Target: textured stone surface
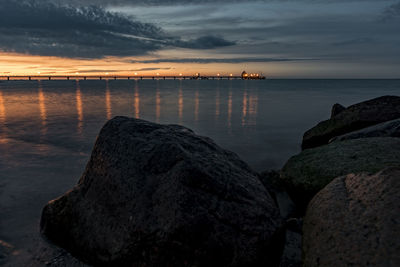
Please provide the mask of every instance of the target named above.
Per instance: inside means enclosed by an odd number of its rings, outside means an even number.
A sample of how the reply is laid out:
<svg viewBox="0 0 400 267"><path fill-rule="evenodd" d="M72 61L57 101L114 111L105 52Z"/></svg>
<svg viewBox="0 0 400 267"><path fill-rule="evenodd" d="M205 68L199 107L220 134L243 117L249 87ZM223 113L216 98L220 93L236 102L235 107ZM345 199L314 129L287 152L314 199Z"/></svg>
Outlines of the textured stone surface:
<svg viewBox="0 0 400 267"><path fill-rule="evenodd" d="M14 249L14 247L10 244L2 240L0 240L0 265L5 265L7 261L8 256L11 254Z"/></svg>
<svg viewBox="0 0 400 267"><path fill-rule="evenodd" d="M388 168L374 175L362 174L352 174L337 178L315 196L310 203L304 220L303 235L304 266L400 266L400 168Z"/></svg>
<svg viewBox="0 0 400 267"><path fill-rule="evenodd" d="M322 122L306 132L303 137L302 149L307 149L327 144L331 138L374 125L383 122L400 118L400 97L396 96L384 96L377 98L350 106L330 119Z"/></svg>
<svg viewBox="0 0 400 267"><path fill-rule="evenodd" d="M397 120L394 120L382 123L372 126L353 132L340 136L334 138L330 140L330 142L361 138L378 137L400 137L400 119L395 119Z"/></svg>
<svg viewBox="0 0 400 267"><path fill-rule="evenodd" d="M281 258L280 267L301 267L302 265L302 250L301 246L302 242L302 237L301 233L296 232L288 230L286 231L285 240L285 245L283 253Z"/></svg>
<svg viewBox="0 0 400 267"><path fill-rule="evenodd" d="M59 198L48 203L43 210L41 222L41 231L48 239L65 248L80 259L95 265L120 266L259 266L272 265L279 260L279 245L275 242L281 226L281 220L278 209L273 200L254 172L233 153L220 148L209 138L197 136L189 129L174 125L161 125L124 117L116 117L108 122L101 131L98 137L89 162L77 186Z"/></svg>
<svg viewBox="0 0 400 267"><path fill-rule="evenodd" d="M28 262L14 262L14 265L10 266L19 266L40 267L44 266L53 267L90 267L87 265L75 258L69 253L65 250L61 248L44 241L45 240L41 240L41 241L37 243L37 246L34 252L35 257Z"/></svg>
<svg viewBox="0 0 400 267"><path fill-rule="evenodd" d="M356 139L339 142L334 142L330 144L316 148L304 150L299 154L293 157L286 163L281 172L281 178L285 183L287 189L295 204L304 210L308 203L315 194L323 188L336 177L350 173L367 172L375 172L389 166L400 166L400 139L388 137L386 138L374 138Z"/></svg>
<svg viewBox="0 0 400 267"><path fill-rule="evenodd" d="M286 220L296 215L296 209L295 205L285 189L285 185L281 179L279 172L275 171L265 171L260 174L260 180L269 192L275 201L279 209L282 220Z"/></svg>
<svg viewBox="0 0 400 267"><path fill-rule="evenodd" d="M337 103L333 105L331 111L331 118L335 117L337 115L346 109L345 107L340 104Z"/></svg>

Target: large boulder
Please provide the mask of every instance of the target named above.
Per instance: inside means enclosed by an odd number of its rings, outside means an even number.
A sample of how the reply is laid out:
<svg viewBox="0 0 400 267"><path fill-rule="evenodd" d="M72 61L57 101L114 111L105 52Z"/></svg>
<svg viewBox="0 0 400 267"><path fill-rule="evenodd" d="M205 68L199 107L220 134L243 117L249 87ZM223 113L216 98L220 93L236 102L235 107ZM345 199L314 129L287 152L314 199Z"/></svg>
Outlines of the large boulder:
<svg viewBox="0 0 400 267"><path fill-rule="evenodd" d="M388 168L374 175L362 174L352 174L337 178L315 196L308 207L303 226L303 254L304 266L400 266L400 168Z"/></svg>
<svg viewBox="0 0 400 267"><path fill-rule="evenodd" d="M400 166L400 138L381 138L371 138L347 140L340 142L336 142L323 146L311 149L304 150L299 154L290 158L281 171L281 178L285 182L287 190L295 203L303 211L313 196L335 178L349 173L370 172L376 172L388 166Z"/></svg>
<svg viewBox="0 0 400 267"><path fill-rule="evenodd" d="M116 117L105 124L98 137L89 162L77 186L59 198L48 203L43 210L41 222L41 232L49 239L60 246L65 248L78 258L93 265L120 266L262 266L275 264L279 257L280 228L282 224L278 209L273 200L254 172L235 154L219 147L211 139L195 135L190 129L174 125L160 125L140 120L123 117Z"/></svg>
<svg viewBox="0 0 400 267"><path fill-rule="evenodd" d="M338 113L330 119L322 122L306 132L303 137L302 150L327 144L331 138L383 122L400 118L400 96L383 96L378 98L377 98L350 106L344 110Z"/></svg>
<svg viewBox="0 0 400 267"><path fill-rule="evenodd" d="M364 138L375 137L400 137L400 119L396 119L391 121L385 122L372 126L353 132L340 136L334 138L329 141L330 142L347 140L352 139Z"/></svg>

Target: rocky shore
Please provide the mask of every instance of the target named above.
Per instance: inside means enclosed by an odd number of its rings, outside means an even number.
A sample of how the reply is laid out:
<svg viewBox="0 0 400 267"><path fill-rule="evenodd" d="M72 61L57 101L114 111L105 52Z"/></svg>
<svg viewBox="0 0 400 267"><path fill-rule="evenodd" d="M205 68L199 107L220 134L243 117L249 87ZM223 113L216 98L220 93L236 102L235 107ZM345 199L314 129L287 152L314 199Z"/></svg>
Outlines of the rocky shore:
<svg viewBox="0 0 400 267"><path fill-rule="evenodd" d="M46 266L206 266L400 266L400 97L384 96L347 107L334 104L331 119L320 123L305 133L301 153L290 158L281 171L266 171L260 174L253 171L235 154L220 147L207 137L198 136L188 128L175 125L161 125L141 120L117 116L108 122L100 132L85 171L75 187L57 199L50 201L43 209L40 228L44 238L61 248L48 244ZM0 258L13 249L0 244ZM44 261L39 256L35 263Z"/></svg>

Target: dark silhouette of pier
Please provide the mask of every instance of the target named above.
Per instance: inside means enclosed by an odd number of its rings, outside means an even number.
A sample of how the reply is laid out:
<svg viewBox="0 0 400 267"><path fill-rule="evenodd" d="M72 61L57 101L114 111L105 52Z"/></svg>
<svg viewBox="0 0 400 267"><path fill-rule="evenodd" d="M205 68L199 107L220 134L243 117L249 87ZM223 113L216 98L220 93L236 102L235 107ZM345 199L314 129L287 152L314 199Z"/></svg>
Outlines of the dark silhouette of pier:
<svg viewBox="0 0 400 267"><path fill-rule="evenodd" d="M30 81L35 80L132 80L181 80L232 80L245 79L241 76L229 75L202 76L194 75L196 76L178 75L134 75L130 76L122 75L68 75L22 75L6 76L2 75L4 76L0 76L0 80L26 80Z"/></svg>

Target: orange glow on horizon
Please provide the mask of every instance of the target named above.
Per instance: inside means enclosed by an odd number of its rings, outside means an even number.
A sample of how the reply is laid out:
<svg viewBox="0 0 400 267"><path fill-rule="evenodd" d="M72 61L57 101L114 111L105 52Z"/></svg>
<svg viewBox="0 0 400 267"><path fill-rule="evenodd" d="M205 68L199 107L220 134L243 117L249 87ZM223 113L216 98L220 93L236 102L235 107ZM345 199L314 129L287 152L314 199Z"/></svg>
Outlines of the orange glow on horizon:
<svg viewBox="0 0 400 267"><path fill-rule="evenodd" d="M234 76L239 76L244 66L224 63L211 63L207 64L193 63L171 63L167 62L159 63L131 63L136 61L154 59L147 57L109 57L98 59L80 59L30 55L15 53L10 53L0 52L0 76L72 76L76 75L85 76L105 76L103 75L117 76L194 76L198 73L207 76L228 76L232 74Z"/></svg>

